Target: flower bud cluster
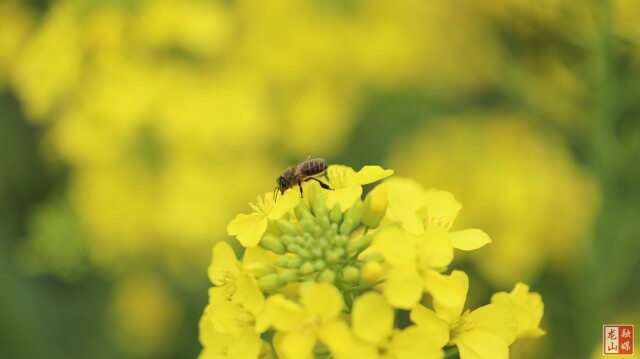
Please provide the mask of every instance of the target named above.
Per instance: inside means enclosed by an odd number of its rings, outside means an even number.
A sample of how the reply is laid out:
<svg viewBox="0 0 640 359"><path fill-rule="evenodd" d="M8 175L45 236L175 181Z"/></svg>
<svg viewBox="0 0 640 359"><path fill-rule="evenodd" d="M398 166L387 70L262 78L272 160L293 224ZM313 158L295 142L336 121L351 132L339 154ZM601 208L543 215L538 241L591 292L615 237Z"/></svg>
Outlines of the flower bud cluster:
<svg viewBox="0 0 640 359"><path fill-rule="evenodd" d="M274 264L279 271L263 275L257 279L262 289L275 289L292 282L317 281L334 283L338 281L345 283L358 283L360 276L360 270L356 264L357 255L372 243L372 235L355 236L354 231L362 226L363 201L357 200L344 214L339 203L335 203L332 208L328 208L325 197L319 194L312 195L311 205L302 200L294 210L291 220L278 219L274 221L276 229L264 235L259 244L263 248L280 256Z"/></svg>

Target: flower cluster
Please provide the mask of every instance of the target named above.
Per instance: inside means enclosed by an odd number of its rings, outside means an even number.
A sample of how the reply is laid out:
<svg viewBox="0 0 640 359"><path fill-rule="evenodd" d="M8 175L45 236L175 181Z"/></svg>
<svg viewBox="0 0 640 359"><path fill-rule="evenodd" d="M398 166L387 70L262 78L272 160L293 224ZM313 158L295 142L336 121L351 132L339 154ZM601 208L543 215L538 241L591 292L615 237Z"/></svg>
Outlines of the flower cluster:
<svg viewBox="0 0 640 359"><path fill-rule="evenodd" d="M458 352L461 358L508 358L510 345L518 338L537 337L545 333L539 326L543 313L543 303L538 293L530 293L527 285L518 282L511 293L495 293L489 304L473 310L464 310L469 283L468 275L458 270L448 271L456 248L467 251L480 248L492 240L480 229L450 230L461 205L448 192L425 189L410 179L392 178L377 186L362 200L362 186L390 176L394 171L368 165L357 172L348 167L335 165L328 168L326 180L333 190L324 190L315 182L303 184L304 198L295 190L289 190L275 203L270 192L259 198L251 214L239 214L228 225L228 233L235 236L245 249L242 259L238 260L231 245L221 241L213 247L213 257L208 273L213 286L209 292L209 302L200 321L201 358L256 358L260 357L301 358L323 357L346 358L440 358Z"/></svg>

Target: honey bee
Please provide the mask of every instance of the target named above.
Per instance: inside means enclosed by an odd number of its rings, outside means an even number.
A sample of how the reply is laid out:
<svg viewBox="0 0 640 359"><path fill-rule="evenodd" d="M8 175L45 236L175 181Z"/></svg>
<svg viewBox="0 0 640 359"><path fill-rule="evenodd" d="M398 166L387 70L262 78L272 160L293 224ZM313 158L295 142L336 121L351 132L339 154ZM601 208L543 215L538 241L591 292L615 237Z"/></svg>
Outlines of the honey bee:
<svg viewBox="0 0 640 359"><path fill-rule="evenodd" d="M302 181L316 180L323 189L333 190L329 186L313 176L319 175L325 171L327 167L323 158L318 158L310 159L310 155L302 162L288 168L277 178L276 182L278 184L274 190L274 202L277 200L278 190L282 196L287 189L291 188L297 184L299 186L301 197L303 197Z"/></svg>

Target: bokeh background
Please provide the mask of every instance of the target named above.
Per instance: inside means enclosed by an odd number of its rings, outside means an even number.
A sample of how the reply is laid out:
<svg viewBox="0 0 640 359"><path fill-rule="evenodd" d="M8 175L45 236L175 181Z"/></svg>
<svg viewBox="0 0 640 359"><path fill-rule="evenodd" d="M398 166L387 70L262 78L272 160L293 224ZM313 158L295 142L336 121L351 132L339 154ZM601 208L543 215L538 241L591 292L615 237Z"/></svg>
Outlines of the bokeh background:
<svg viewBox="0 0 640 359"><path fill-rule="evenodd" d="M452 1L396 0L92 0L24 1L0 0L0 358L192 358L198 355L197 320L207 300L207 267L213 242L227 239L225 224L259 194L274 187L277 174L309 154L354 167L377 163L420 181L423 185L452 191L464 206L456 226L484 228L494 243L468 256L459 255L454 265L471 273L471 307L485 303L492 292L510 290L516 281L527 282L545 298L544 338L512 346L513 358L600 358L603 324L640 324L640 0L456 0Z"/></svg>

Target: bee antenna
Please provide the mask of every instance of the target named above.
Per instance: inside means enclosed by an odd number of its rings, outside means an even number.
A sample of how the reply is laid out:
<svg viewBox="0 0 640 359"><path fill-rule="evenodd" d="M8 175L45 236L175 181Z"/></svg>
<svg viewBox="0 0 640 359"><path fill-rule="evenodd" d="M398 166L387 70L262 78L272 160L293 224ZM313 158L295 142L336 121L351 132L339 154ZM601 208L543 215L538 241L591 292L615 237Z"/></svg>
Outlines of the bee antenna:
<svg viewBox="0 0 640 359"><path fill-rule="evenodd" d="M276 186L274 190L274 194L273 198L274 202L275 203L277 199L278 190L279 186Z"/></svg>

